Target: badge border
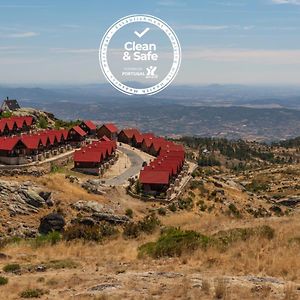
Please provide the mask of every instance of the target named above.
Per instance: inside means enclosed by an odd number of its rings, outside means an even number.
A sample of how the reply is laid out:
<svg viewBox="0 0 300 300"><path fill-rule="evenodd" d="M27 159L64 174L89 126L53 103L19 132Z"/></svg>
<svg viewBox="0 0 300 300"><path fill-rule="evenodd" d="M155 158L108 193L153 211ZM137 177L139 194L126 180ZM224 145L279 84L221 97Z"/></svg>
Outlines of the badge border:
<svg viewBox="0 0 300 300"><path fill-rule="evenodd" d="M161 91L171 84L171 83L175 78L180 68L182 56L181 53L181 46L178 38L176 34L172 28L163 20L152 15L144 14L132 14L119 19L108 28L105 33L101 40L99 48L99 63L102 71L108 82L116 89L125 94L130 95L153 95ZM122 83L114 76L109 67L107 60L107 56L108 46L110 41L113 36L119 29L128 24L137 22L141 22L148 23L154 25L163 30L168 37L171 42L173 50L173 57L174 55L172 66L170 70L166 76L158 83L153 86L146 88L134 88L126 85ZM136 20L135 19L141 18L144 20ZM128 20L129 19L133 19L135 20ZM148 21L151 20L152 22Z"/></svg>

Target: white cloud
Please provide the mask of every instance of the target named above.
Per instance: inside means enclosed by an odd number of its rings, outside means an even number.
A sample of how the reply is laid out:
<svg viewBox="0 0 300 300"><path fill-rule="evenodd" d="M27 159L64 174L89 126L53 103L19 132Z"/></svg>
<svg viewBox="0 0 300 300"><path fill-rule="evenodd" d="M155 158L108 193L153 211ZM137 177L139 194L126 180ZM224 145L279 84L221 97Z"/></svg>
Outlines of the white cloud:
<svg viewBox="0 0 300 300"><path fill-rule="evenodd" d="M272 0L273 3L278 4L289 4L296 5L300 5L300 0Z"/></svg>
<svg viewBox="0 0 300 300"><path fill-rule="evenodd" d="M20 33L15 33L0 35L0 37L15 38L28 38L32 37L37 36L40 34L36 32L18 32Z"/></svg>

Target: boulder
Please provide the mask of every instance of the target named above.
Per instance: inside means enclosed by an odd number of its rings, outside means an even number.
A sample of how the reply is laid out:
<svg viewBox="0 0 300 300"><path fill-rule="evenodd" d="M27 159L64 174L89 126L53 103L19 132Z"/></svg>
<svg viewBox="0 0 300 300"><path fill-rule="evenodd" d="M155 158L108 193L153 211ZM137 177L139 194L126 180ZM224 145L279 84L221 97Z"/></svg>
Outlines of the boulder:
<svg viewBox="0 0 300 300"><path fill-rule="evenodd" d="M40 225L38 229L41 234L48 234L49 232L56 231L61 232L64 230L65 222L65 221L62 215L58 213L51 213L41 218L40 223Z"/></svg>
<svg viewBox="0 0 300 300"><path fill-rule="evenodd" d="M105 207L101 204L95 201L81 201L81 200L71 205L71 206L77 210L82 211L95 213L93 212L103 212L104 208Z"/></svg>
<svg viewBox="0 0 300 300"><path fill-rule="evenodd" d="M23 198L25 201L27 203L37 208L41 207L45 204L45 200L34 191L32 190L24 190L22 191L24 196Z"/></svg>

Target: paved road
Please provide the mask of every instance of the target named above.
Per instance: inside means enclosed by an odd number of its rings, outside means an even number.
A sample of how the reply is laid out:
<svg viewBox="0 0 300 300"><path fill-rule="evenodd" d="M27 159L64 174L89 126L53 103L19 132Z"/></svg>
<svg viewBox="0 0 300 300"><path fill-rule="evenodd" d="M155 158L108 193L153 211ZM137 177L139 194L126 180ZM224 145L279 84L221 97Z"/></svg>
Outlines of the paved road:
<svg viewBox="0 0 300 300"><path fill-rule="evenodd" d="M119 175L113 178L107 180L104 182L108 185L112 185L119 186L124 184L131 177L137 174L138 174L142 167L142 164L144 160L133 150L120 146L119 145L118 149L123 152L127 155L131 163L131 166L126 171Z"/></svg>

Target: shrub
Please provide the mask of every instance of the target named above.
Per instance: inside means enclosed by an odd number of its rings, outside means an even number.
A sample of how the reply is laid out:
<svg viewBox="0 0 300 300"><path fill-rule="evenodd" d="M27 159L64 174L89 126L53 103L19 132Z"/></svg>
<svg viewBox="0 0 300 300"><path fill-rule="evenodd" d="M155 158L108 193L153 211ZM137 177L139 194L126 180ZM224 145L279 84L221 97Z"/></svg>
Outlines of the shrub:
<svg viewBox="0 0 300 300"><path fill-rule="evenodd" d="M237 208L233 203L231 203L228 208L228 214L230 214L231 216L231 214L237 218L241 218L241 216L240 212Z"/></svg>
<svg viewBox="0 0 300 300"><path fill-rule="evenodd" d="M119 232L118 231L115 227L110 224L106 222L102 222L99 226L101 236L104 238L105 237L107 237L115 235Z"/></svg>
<svg viewBox="0 0 300 300"><path fill-rule="evenodd" d="M91 226L89 226L81 224L73 224L66 228L66 229L64 233L63 234L63 238L68 241L77 239L81 239L89 241L94 241L99 242L102 238L102 236L99 227L95 225Z"/></svg>
<svg viewBox="0 0 300 300"><path fill-rule="evenodd" d="M139 235L139 228L138 224L137 224L133 222L128 222L124 227L123 232L123 236L129 238L137 238Z"/></svg>
<svg viewBox="0 0 300 300"><path fill-rule="evenodd" d="M153 214L145 216L143 220L138 222L138 224L140 231L142 231L149 234L149 233L153 233L157 227L158 226L160 225L160 221L159 220L155 215L156 214Z"/></svg>
<svg viewBox="0 0 300 300"><path fill-rule="evenodd" d="M182 210L184 209L189 210L193 208L193 201L191 197L189 197L185 199L179 199L178 201L178 205L179 209L183 209Z"/></svg>
<svg viewBox="0 0 300 300"><path fill-rule="evenodd" d="M158 210L158 214L160 215L164 215L162 216L166 215L166 209L162 207L161 206Z"/></svg>
<svg viewBox="0 0 300 300"><path fill-rule="evenodd" d="M200 247L205 248L207 247L210 241L209 237L203 235L194 231L183 231L177 228L169 228L163 233L156 242L147 243L139 247L139 256L148 255L154 258L166 257L170 257L181 256L185 252L191 252L195 250Z"/></svg>
<svg viewBox="0 0 300 300"><path fill-rule="evenodd" d="M48 121L44 116L40 116L37 123L37 127L38 127L42 129L46 129L48 126Z"/></svg>
<svg viewBox="0 0 300 300"><path fill-rule="evenodd" d="M125 215L128 216L130 218L134 217L133 216L133 210L129 208L127 210L126 208Z"/></svg>
<svg viewBox="0 0 300 300"><path fill-rule="evenodd" d="M58 232L54 232L56 231L52 232L51 232L46 235L41 235L32 240L32 245L35 249L36 248L50 244L50 245L54 245L58 243L61 239L61 234Z"/></svg>
<svg viewBox="0 0 300 300"><path fill-rule="evenodd" d="M55 270L62 269L72 269L77 267L79 265L71 259L63 259L61 260L51 260L43 264L48 269L57 269Z"/></svg>
<svg viewBox="0 0 300 300"><path fill-rule="evenodd" d="M19 264L13 263L15 264L8 264L3 267L3 271L7 273L12 273L17 272L21 270L21 268Z"/></svg>
<svg viewBox="0 0 300 300"><path fill-rule="evenodd" d="M23 298L38 298L44 295L45 293L45 291L41 289L33 289L29 288L25 290L20 293L20 297Z"/></svg>
<svg viewBox="0 0 300 300"><path fill-rule="evenodd" d="M217 233L212 236L215 242L215 244L223 247L231 244L238 241L245 241L252 237L252 236L256 236L269 239L269 240L273 238L274 236L274 229L266 225L261 226L244 228L235 228L225 231L221 231Z"/></svg>
<svg viewBox="0 0 300 300"><path fill-rule="evenodd" d="M177 208L175 203L174 202L168 205L168 209L173 212L176 212Z"/></svg>
<svg viewBox="0 0 300 300"><path fill-rule="evenodd" d="M160 223L159 219L155 216L155 214L145 216L142 220L137 223L131 222L126 224L123 230L123 236L130 238L135 238L139 236L140 232L143 232L149 234L153 233L157 227Z"/></svg>
<svg viewBox="0 0 300 300"><path fill-rule="evenodd" d="M0 285L6 285L8 282L8 278L1 276L0 277Z"/></svg>

